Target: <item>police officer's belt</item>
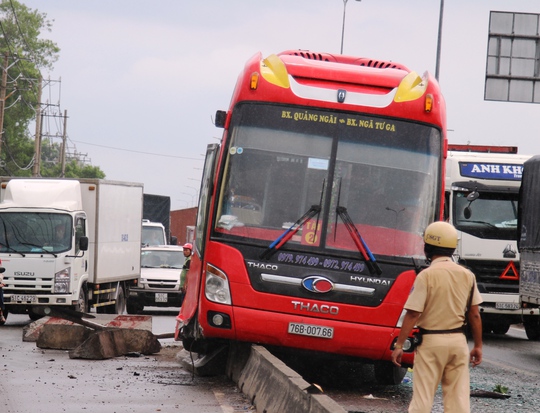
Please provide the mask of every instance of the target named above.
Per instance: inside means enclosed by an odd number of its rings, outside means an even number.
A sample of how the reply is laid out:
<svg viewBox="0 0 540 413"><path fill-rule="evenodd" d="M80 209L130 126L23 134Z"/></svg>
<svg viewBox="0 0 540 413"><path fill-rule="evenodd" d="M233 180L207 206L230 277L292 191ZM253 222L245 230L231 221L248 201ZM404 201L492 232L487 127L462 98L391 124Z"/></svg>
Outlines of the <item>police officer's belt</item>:
<svg viewBox="0 0 540 413"><path fill-rule="evenodd" d="M461 333L465 333L465 329L464 326L458 328L445 330L428 330L421 328L419 328L421 334L442 334Z"/></svg>

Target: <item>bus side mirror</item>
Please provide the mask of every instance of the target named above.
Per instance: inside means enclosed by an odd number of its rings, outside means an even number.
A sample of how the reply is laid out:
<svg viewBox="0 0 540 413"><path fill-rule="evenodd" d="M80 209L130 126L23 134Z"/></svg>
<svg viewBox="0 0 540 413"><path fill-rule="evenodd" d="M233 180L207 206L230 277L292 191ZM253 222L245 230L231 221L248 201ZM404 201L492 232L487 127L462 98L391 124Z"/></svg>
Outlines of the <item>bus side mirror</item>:
<svg viewBox="0 0 540 413"><path fill-rule="evenodd" d="M79 240L79 246L80 250L85 251L89 250L88 249L88 237L84 236L82 236Z"/></svg>
<svg viewBox="0 0 540 413"><path fill-rule="evenodd" d="M218 110L216 111L215 120L215 126L217 127L224 128L225 126L227 116L227 112L226 111Z"/></svg>

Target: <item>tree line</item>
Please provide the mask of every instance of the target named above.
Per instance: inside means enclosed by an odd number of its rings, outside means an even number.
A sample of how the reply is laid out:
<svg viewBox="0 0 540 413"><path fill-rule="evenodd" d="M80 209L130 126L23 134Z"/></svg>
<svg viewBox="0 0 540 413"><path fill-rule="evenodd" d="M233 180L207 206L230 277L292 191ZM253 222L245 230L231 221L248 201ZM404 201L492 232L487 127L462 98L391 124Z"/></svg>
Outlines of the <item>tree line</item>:
<svg viewBox="0 0 540 413"><path fill-rule="evenodd" d="M41 37L42 32L51 32L53 23L48 19L46 14L30 8L16 0L1 0L0 5L0 60L2 80L0 87L0 115L2 132L0 136L0 175L9 176L28 176L86 178L105 178L105 174L100 168L86 164L77 156L67 157L63 169L61 164L62 152L67 153L62 144L53 141L50 136L42 136L39 127L32 127L36 122L40 123L46 115L45 106L41 101L42 70L52 70L59 57L60 47L52 41ZM39 150L36 150L36 139L39 135ZM36 161L39 168L36 175ZM36 160L36 152L40 158Z"/></svg>

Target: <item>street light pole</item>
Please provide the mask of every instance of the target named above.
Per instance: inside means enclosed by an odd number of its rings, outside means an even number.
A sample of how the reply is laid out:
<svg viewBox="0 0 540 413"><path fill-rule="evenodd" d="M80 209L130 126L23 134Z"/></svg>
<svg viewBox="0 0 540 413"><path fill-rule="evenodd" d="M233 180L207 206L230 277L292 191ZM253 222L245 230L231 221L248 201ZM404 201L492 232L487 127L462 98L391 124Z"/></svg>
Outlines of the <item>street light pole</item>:
<svg viewBox="0 0 540 413"><path fill-rule="evenodd" d="M343 17L342 28L341 45L341 49L340 54L343 54L344 33L345 27L346 9L346 7L348 0L343 0L344 7L343 10ZM362 0L355 0L359 2Z"/></svg>
<svg viewBox="0 0 540 413"><path fill-rule="evenodd" d="M197 200L199 193L199 189L196 188L191 186L186 186L186 187L194 190L195 191L195 195L194 195Z"/></svg>
<svg viewBox="0 0 540 413"><path fill-rule="evenodd" d="M438 36L437 47L436 58L436 62L435 77L438 82L439 79L439 73L440 61L442 37L443 16L444 10L444 0L440 0L440 12L439 19Z"/></svg>

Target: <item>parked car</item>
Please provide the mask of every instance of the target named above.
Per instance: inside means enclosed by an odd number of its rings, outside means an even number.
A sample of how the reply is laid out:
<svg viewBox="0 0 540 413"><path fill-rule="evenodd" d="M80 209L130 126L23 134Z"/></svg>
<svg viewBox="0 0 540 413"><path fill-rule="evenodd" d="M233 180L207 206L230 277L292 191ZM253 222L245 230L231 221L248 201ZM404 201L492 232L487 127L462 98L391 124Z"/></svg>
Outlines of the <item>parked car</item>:
<svg viewBox="0 0 540 413"><path fill-rule="evenodd" d="M180 275L185 259L182 246L172 245L161 245L141 248L141 275L137 286L131 287L127 302L127 312L130 314L136 314L142 312L145 306L170 307L180 307L182 303L183 295L180 289Z"/></svg>

